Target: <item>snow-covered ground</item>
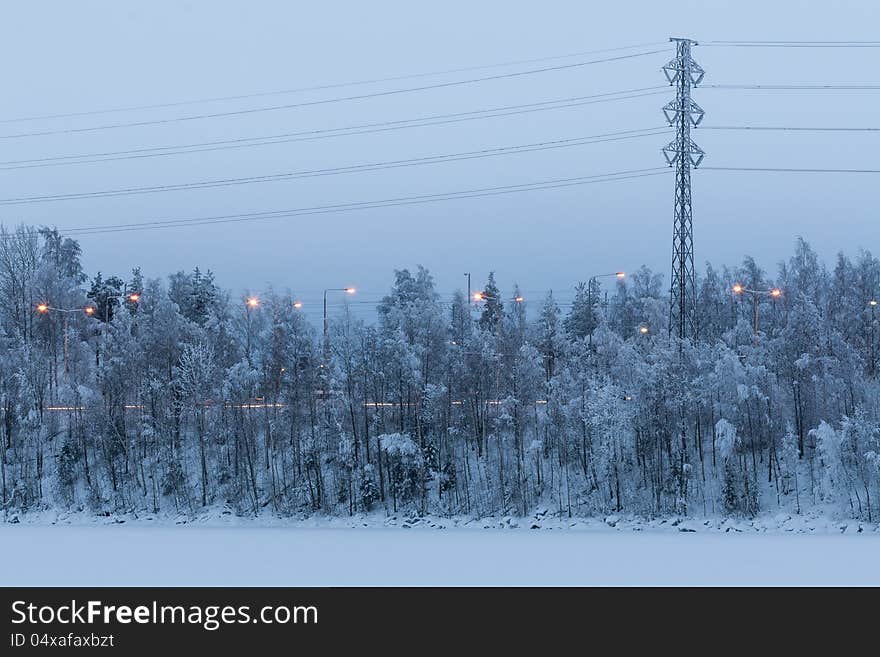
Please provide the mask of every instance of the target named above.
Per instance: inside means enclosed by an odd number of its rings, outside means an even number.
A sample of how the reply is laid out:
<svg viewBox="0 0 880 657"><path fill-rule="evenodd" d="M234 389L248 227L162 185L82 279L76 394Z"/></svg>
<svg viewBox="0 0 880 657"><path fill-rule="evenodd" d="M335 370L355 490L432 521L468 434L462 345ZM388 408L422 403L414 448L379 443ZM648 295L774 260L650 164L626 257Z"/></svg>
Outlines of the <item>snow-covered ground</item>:
<svg viewBox="0 0 880 657"><path fill-rule="evenodd" d="M166 521L86 522L78 518L57 518L54 525L28 521L0 526L0 585L108 585L326 586L337 585L880 585L880 532L876 526L801 517L779 516L759 522L694 520L641 522L614 518L593 521L553 519L474 521L400 518L378 521L367 518L266 523L216 518L176 525Z"/></svg>

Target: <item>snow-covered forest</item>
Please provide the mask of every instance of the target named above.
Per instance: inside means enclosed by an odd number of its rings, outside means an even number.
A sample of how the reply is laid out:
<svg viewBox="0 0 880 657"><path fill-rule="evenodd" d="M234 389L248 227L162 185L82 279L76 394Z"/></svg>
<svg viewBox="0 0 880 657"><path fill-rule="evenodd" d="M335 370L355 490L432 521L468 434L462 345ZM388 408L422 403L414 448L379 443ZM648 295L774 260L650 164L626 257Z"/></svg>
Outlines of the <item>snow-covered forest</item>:
<svg viewBox="0 0 880 657"><path fill-rule="evenodd" d="M205 507L226 507L241 515L351 514L364 512L483 516L526 515L539 508L567 516L625 513L655 517L674 514L751 516L761 512L815 510L874 522L880 513L880 389L875 376L880 338L872 303L880 289L880 262L866 251L825 266L803 240L771 273L748 257L736 267L706 266L697 286L699 339L682 341L668 337L668 293L663 276L646 269L578 285L575 300L563 310L552 297L522 300L518 289L499 290L491 274L478 302L459 292L442 298L426 269L394 271L373 323L356 320L344 310L332 316L325 345L322 327L309 325L290 294L264 289L254 305L217 287L210 273L195 269L160 280L145 279L136 268L126 280L83 272L79 244L53 230L19 227L0 234L0 431L4 516L49 508L79 509L98 514L133 512L196 514ZM778 287L781 295L732 293L735 283L759 292ZM756 299L760 331L753 331Z"/></svg>

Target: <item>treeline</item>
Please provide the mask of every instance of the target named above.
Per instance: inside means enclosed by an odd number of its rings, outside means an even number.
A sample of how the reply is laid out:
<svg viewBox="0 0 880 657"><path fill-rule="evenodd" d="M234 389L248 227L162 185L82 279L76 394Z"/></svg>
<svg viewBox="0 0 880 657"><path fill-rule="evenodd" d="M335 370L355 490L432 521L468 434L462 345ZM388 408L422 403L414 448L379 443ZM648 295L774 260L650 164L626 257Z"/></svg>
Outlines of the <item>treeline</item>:
<svg viewBox="0 0 880 657"><path fill-rule="evenodd" d="M581 283L565 313L553 297L523 300L517 289L501 292L491 276L477 303L459 292L443 302L427 270L398 270L373 322L363 323L344 311L330 323L327 339L304 319L290 294L266 290L255 306L218 288L209 272L176 273L166 281L95 276L90 281L81 267L79 244L53 230L22 227L0 232L0 499L5 517L46 508L85 509L97 513L187 513L222 505L240 514L347 514L370 511L469 515L528 514L539 508L571 516L617 513L753 515L764 509L818 509L873 521L880 515L880 389L875 378L880 340L873 301L880 291L880 261L863 251L854 262L841 254L830 271L803 240L772 277L749 257L737 268L706 267L698 286L698 339L681 341L668 336L668 295L661 277L644 268L617 281ZM762 294L731 292L735 283ZM760 329L754 334L755 299Z"/></svg>

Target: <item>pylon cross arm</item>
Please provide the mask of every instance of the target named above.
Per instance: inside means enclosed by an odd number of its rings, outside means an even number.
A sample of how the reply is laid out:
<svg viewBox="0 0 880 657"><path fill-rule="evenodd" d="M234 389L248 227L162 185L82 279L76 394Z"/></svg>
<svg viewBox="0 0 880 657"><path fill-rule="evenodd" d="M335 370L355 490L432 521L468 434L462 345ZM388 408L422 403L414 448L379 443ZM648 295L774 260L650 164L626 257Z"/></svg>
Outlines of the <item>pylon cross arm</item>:
<svg viewBox="0 0 880 657"><path fill-rule="evenodd" d="M662 149L665 158L668 165L671 166L678 162L683 156L687 157L693 167L699 167L705 156L705 152L692 140L688 140L687 147L683 148L677 140L672 142Z"/></svg>
<svg viewBox="0 0 880 657"><path fill-rule="evenodd" d="M685 114L693 126L697 126L702 121L705 114L704 110L695 102L689 98L685 100L676 98L669 102L662 108L667 121L671 126L681 119L681 115Z"/></svg>
<svg viewBox="0 0 880 657"><path fill-rule="evenodd" d="M691 84L695 86L701 83L705 75L705 70L690 57L678 56L662 67L662 69L670 85L676 84L683 73L687 74Z"/></svg>

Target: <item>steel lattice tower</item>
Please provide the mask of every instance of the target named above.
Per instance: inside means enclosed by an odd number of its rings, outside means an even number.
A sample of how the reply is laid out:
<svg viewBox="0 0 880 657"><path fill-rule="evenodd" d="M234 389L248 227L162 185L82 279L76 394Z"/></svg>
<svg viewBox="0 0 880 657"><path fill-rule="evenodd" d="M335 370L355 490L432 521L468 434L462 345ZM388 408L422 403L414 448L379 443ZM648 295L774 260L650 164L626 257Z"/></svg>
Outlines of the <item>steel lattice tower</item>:
<svg viewBox="0 0 880 657"><path fill-rule="evenodd" d="M705 113L691 98L691 89L702 81L705 71L691 58L691 47L698 42L685 38L670 38L676 45L676 56L663 69L669 84L676 86L676 97L662 108L669 125L676 128L676 135L673 141L662 150L668 164L675 167L675 202L670 299L670 313L669 332L676 331L679 338L694 337L696 333L696 292L693 247L691 188L691 169L699 166L704 156L704 151L695 144L690 136L691 128L699 125Z"/></svg>

